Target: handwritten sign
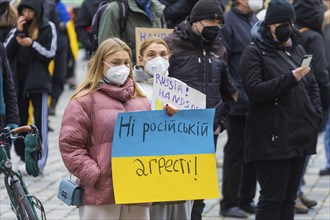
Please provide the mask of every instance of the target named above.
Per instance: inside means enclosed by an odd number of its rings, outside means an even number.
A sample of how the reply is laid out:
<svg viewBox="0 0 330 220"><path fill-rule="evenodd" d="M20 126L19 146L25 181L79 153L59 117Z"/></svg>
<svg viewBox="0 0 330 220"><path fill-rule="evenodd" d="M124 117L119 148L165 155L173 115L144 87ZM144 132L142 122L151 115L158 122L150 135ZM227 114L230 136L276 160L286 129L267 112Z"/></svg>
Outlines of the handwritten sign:
<svg viewBox="0 0 330 220"><path fill-rule="evenodd" d="M154 37L166 38L169 34L173 32L173 29L152 28L135 28L135 32L136 48L136 60L138 61L140 46L142 42L149 38Z"/></svg>
<svg viewBox="0 0 330 220"><path fill-rule="evenodd" d="M116 204L121 204L145 202L188 200L211 198L219 198L218 185L216 171L216 163L213 132L213 127L214 109L207 109L205 110L183 110L170 117L163 111L150 111L126 113L120 113L117 118L112 148L112 171L115 199Z"/></svg>
<svg viewBox="0 0 330 220"><path fill-rule="evenodd" d="M157 74L154 76L153 87L152 110L161 110L166 103L171 103L180 109L206 109L206 95L193 88L190 87L186 84L174 78L169 77L164 75Z"/></svg>

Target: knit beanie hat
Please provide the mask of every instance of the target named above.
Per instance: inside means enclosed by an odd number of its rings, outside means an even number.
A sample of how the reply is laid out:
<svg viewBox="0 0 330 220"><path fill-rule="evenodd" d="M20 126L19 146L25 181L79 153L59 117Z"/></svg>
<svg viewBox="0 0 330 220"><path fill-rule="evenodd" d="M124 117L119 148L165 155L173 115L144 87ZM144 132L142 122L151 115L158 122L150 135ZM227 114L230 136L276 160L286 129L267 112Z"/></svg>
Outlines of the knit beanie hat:
<svg viewBox="0 0 330 220"><path fill-rule="evenodd" d="M265 19L264 22L266 24L272 24L284 22L295 22L296 18L294 9L292 5L286 0L271 0L269 3L266 13Z"/></svg>
<svg viewBox="0 0 330 220"><path fill-rule="evenodd" d="M205 19L218 19L224 22L224 14L221 5L218 0L199 0L195 5L192 10L190 14L189 21L191 23Z"/></svg>

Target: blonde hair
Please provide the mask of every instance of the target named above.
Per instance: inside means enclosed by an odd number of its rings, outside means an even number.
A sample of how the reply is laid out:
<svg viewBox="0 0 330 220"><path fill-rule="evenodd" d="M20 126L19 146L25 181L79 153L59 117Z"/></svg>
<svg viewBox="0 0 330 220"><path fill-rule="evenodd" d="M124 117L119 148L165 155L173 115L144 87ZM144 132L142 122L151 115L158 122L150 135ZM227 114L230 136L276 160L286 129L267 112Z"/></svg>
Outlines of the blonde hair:
<svg viewBox="0 0 330 220"><path fill-rule="evenodd" d="M38 36L39 31L39 27L37 18L35 15L32 20L32 22L28 30L28 36L31 37L32 40L36 40ZM42 19L41 17L40 19Z"/></svg>
<svg viewBox="0 0 330 220"><path fill-rule="evenodd" d="M104 72L103 68L104 66L103 61L109 56L116 52L124 50L129 54L130 60L132 59L132 55L131 50L126 43L121 40L117 38L109 38L101 43L93 56L89 62L86 78L76 89L70 99L74 99L85 96L89 94L98 88L100 82L104 77ZM132 98L139 96L146 97L138 87L136 83L133 79L132 67L132 63L130 63L130 70L129 77L133 80L134 88L134 94ZM86 90L83 92L81 91Z"/></svg>
<svg viewBox="0 0 330 220"><path fill-rule="evenodd" d="M0 19L0 27L11 27L11 28L15 26L18 18L18 13L16 8L10 4L9 3L8 12L4 22L2 21L4 20Z"/></svg>
<svg viewBox="0 0 330 220"><path fill-rule="evenodd" d="M324 15L323 25L322 26L322 30L324 30L325 26L329 25L330 23L330 8L328 9L327 10Z"/></svg>

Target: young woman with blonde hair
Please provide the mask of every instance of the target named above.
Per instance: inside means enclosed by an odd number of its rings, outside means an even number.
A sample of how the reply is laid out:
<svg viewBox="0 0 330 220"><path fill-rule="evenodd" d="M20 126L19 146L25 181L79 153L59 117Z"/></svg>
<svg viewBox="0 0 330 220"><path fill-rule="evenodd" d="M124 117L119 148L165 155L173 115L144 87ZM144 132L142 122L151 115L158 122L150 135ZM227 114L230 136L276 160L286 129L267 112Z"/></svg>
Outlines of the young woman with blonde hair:
<svg viewBox="0 0 330 220"><path fill-rule="evenodd" d="M95 54L90 61L88 72L86 78L78 87L72 96L63 116L59 140L60 151L63 161L69 172L76 176L84 189L84 205L79 208L79 215L80 219L149 219L149 204L119 205L115 204L112 175L111 157L113 136L116 120L118 113L123 112L150 110L150 105L147 99L137 86L133 80L131 59L132 59L131 51L127 44L117 38L110 38L100 44ZM174 114L169 109L167 113ZM90 119L93 113L93 120Z"/></svg>

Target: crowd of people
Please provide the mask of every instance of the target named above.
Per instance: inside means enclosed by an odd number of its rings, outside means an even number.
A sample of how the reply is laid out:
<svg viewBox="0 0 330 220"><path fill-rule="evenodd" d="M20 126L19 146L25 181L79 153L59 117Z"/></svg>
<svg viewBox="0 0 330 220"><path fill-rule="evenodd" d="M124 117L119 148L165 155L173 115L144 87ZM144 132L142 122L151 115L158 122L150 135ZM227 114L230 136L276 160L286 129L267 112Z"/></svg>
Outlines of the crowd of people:
<svg viewBox="0 0 330 220"><path fill-rule="evenodd" d="M125 35L121 35L120 8L116 1L110 1L100 18L97 51L92 51L90 31L94 15L102 1L96 0L84 0L74 18L62 0L0 0L0 130L6 126L12 129L25 124L32 120L40 130L43 154L38 163L39 172L42 173L47 161L48 149L48 118L56 114L56 105L62 93L66 82L74 77L75 53L74 42L78 39L82 48L86 51L85 59L88 64L85 80L77 86L73 83L69 87L75 89L62 119L59 141L61 156L68 171L74 175L84 190L83 206L79 207L79 219L172 219L201 220L205 205L203 200L171 201L125 205L115 204L112 174L111 155L116 117L121 112L151 110L153 83L153 75L160 74L182 82L206 95L206 108L215 108L214 123L214 140L215 152L219 134L226 130L228 138L223 150L222 185L219 215L226 217L246 218L253 213L257 220L272 220L294 219L294 213L308 213L309 208L316 206L317 202L303 193L304 175L311 155L316 154L318 133L324 132L324 141L327 163L319 172L320 176L330 175L330 122L329 118L330 92L330 50L329 46L330 26L330 1L324 0L195 0L122 0L128 6ZM135 27L154 28L173 28L173 32L164 38L153 37L145 40L136 52ZM15 150L20 159L18 166L25 165L24 142L15 141ZM169 117L179 111L176 106L169 104L164 107ZM309 66L300 65L306 54L314 56ZM67 24L74 20L76 35L72 36ZM260 191L259 201L254 201L258 184Z"/></svg>

